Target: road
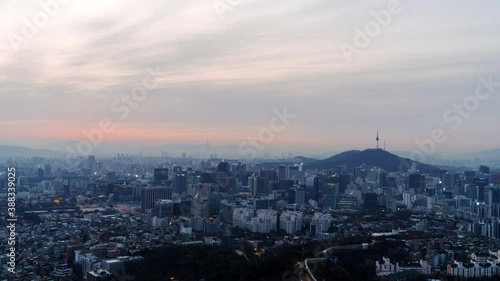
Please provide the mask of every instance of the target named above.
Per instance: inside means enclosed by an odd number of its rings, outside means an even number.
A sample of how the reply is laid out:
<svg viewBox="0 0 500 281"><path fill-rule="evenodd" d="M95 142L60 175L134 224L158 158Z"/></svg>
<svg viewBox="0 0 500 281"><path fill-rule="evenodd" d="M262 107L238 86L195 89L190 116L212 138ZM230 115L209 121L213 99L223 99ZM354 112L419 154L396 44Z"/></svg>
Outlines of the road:
<svg viewBox="0 0 500 281"><path fill-rule="evenodd" d="M314 276L310 269L308 264L310 263L314 263L321 262L326 260L326 258L313 258L311 259L307 259L304 261L305 267L312 281L317 281L317 280Z"/></svg>
<svg viewBox="0 0 500 281"><path fill-rule="evenodd" d="M366 250L370 247L368 246L372 246L376 243L374 242L373 242L369 244L368 243L358 244L348 245L338 246L334 246L321 251L321 254L325 255L330 254L335 250ZM304 264L305 268L308 273L310 280L314 281L318 281L317 280L314 276L309 267L309 264L311 264L325 261L328 258L324 257L320 257L322 258L311 258L305 259Z"/></svg>

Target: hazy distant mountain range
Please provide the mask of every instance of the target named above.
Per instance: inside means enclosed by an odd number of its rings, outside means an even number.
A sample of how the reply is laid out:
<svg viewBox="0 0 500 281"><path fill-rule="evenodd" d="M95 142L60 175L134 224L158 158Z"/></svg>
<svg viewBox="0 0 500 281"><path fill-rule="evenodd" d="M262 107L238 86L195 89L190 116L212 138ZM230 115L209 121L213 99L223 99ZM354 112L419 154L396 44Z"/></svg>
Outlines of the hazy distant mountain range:
<svg viewBox="0 0 500 281"><path fill-rule="evenodd" d="M34 157L55 158L59 158L64 157L64 153L46 149L34 149L25 147L8 145L0 145L0 157Z"/></svg>
<svg viewBox="0 0 500 281"><path fill-rule="evenodd" d="M368 149L363 151L355 150L338 153L332 152L329 154L323 153L307 159L306 163L310 168L343 165L352 166L364 163L372 165L378 163L379 166L389 171L399 170L398 166L403 162L414 162L408 159L410 152L400 151L396 151L390 153L381 149ZM117 152L134 151L143 152L143 155L153 155L160 156L162 151L166 152L169 157L177 157L184 151L190 156L203 158L207 157L207 146L202 144L177 144L146 146L131 146L125 143L120 144L102 144L93 148L96 155L103 157L115 157ZM472 153L466 153L453 157L436 154L426 155L424 163L436 166L475 167L482 164L488 165L494 168L500 167L500 149L492 149L494 150L483 151ZM46 146L50 149L36 149L20 146L0 144L0 157L4 158L9 157L35 157L60 158L65 156L66 146L69 145L75 150L77 142L59 142ZM226 145L222 146L212 146L208 152L213 155L216 151L221 158L244 159L238 155L236 145ZM268 160L266 164L276 164L282 160ZM334 155L325 159L316 161L316 159L321 159L325 155ZM293 159L288 154L284 159ZM274 151L272 147L268 147L268 151ZM273 159L279 159L275 155Z"/></svg>
<svg viewBox="0 0 500 281"><path fill-rule="evenodd" d="M484 151L467 153L459 154L455 156L448 156L437 154L425 155L425 163L435 165L440 165L460 167L474 167L476 168L480 165L487 165L496 168L500 168L500 149L493 149ZM408 157L412 154L409 152L402 151L392 152L401 157Z"/></svg>
<svg viewBox="0 0 500 281"><path fill-rule="evenodd" d="M479 151L481 152L471 153L466 153L462 155L459 156L459 158L469 159L473 159L492 160L496 160L496 161L500 160L500 149L491 149L493 150Z"/></svg>

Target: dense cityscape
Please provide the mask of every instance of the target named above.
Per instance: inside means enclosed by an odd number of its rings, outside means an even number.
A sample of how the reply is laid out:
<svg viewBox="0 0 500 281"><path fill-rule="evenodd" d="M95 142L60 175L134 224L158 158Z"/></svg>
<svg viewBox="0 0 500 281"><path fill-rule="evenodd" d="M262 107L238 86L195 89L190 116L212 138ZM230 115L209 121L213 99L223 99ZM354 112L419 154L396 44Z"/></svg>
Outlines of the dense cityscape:
<svg viewBox="0 0 500 281"><path fill-rule="evenodd" d="M338 154L347 164L367 154L380 164L352 166L348 164L318 168L320 160L298 157L272 162L231 160L218 158L194 159L185 154L181 158L153 157L119 154L112 158L100 158L92 155L65 159L51 159L39 157L9 159L3 163L1 204L8 205L7 186L15 186L15 263L15 271L4 267L1 274L10 280L337 280L358 280L360 270L366 278L385 280L448 279L458 277L492 277L500 275L500 174L483 165L475 168L445 170L398 157L380 148ZM400 160L399 170L392 170L387 164L393 158ZM1 263L5 265L12 261L9 254L1 256ZM8 253L11 244L2 243L1 252ZM9 237L9 229L2 226L1 237ZM359 263L346 262L359 254ZM2 218L10 218L7 210L2 208ZM195 257L181 257L195 250ZM232 262L237 262L240 269L231 268ZM15 176L9 174L11 167L15 167ZM429 171L421 173L419 166ZM3 219L7 227L10 221Z"/></svg>
<svg viewBox="0 0 500 281"><path fill-rule="evenodd" d="M0 253L0 281L467 281L500 281L500 132L497 128L500 100L500 1L433 0L381 0L359 1L307 0L114 0L92 1L45 0L28 1L0 0Z"/></svg>

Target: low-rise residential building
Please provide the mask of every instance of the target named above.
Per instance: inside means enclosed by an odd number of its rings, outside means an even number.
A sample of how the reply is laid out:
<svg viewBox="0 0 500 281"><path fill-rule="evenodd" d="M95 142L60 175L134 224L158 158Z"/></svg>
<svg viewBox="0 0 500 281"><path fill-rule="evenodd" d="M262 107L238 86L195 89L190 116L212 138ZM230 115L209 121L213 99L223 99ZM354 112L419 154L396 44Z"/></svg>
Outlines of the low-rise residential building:
<svg viewBox="0 0 500 281"><path fill-rule="evenodd" d="M381 261L376 261L376 272L378 276L386 275L399 272L407 271L411 270L417 272L418 274L422 274L426 275L431 274L432 270L431 264L424 260L420 260L418 263L406 264L401 264L397 262L392 263L390 259L384 256Z"/></svg>
<svg viewBox="0 0 500 281"><path fill-rule="evenodd" d="M489 277L499 275L499 270L500 264L496 261L490 261L482 263L471 261L468 263L459 262L455 260L452 264L448 264L447 271L448 275L468 278L475 277Z"/></svg>

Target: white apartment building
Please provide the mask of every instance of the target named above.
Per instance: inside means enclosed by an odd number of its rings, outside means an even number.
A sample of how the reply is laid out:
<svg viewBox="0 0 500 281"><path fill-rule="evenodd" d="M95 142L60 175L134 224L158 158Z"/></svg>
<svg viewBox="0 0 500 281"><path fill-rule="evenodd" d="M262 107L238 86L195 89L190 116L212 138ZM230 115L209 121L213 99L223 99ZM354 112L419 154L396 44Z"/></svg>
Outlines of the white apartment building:
<svg viewBox="0 0 500 281"><path fill-rule="evenodd" d="M253 232L262 233L269 233L273 230L277 231L277 224L278 218L277 211L269 209L260 209L255 212L253 209L245 208L236 208L233 213L233 226L248 229Z"/></svg>
<svg viewBox="0 0 500 281"><path fill-rule="evenodd" d="M319 213L315 213L312 219L313 224L314 223L316 222L321 224L322 226L322 231L326 232L330 228L332 220L332 218L331 214L325 214L321 213L317 212Z"/></svg>
<svg viewBox="0 0 500 281"><path fill-rule="evenodd" d="M102 264L100 260L95 256L91 254L87 254L85 257L81 258L82 270L82 272L85 276L87 272L88 272L99 269L102 267Z"/></svg>
<svg viewBox="0 0 500 281"><path fill-rule="evenodd" d="M432 268L431 264L424 260L420 260L420 262L415 264L407 265L399 265L399 263L392 263L389 258L383 256L382 261L376 261L376 274L380 276L383 275L387 275L392 273L396 273L401 271L412 270L416 270L420 274L431 274Z"/></svg>
<svg viewBox="0 0 500 281"><path fill-rule="evenodd" d="M284 229L287 234L294 234L298 231L301 230L303 222L303 214L302 212L292 211L286 211L281 214L280 219L280 229Z"/></svg>
<svg viewBox="0 0 500 281"><path fill-rule="evenodd" d="M482 263L477 262L473 261L467 264L461 262L455 261L451 264L448 264L447 269L448 276L449 275L463 277L467 278L472 277L489 277L499 275L499 269L500 265L499 261L490 261Z"/></svg>
<svg viewBox="0 0 500 281"><path fill-rule="evenodd" d="M253 209L247 208L235 208L233 212L233 226L235 227L246 228L246 224L250 219L254 217L255 212Z"/></svg>

